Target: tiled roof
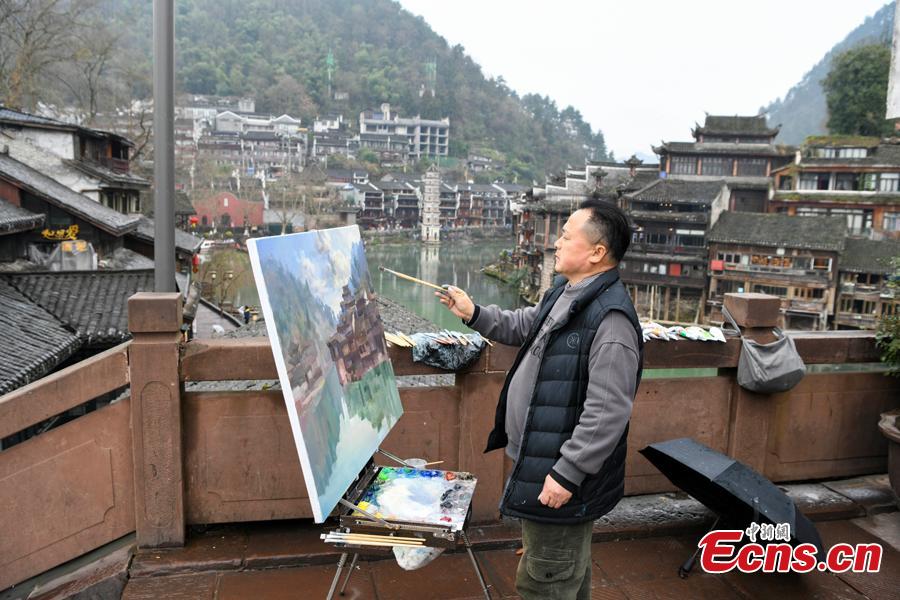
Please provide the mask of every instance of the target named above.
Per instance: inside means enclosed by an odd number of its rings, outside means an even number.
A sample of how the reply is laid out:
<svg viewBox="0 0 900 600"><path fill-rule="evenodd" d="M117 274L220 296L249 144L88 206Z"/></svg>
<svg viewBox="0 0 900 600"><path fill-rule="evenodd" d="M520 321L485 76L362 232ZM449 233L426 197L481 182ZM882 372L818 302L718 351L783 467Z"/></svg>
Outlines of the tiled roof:
<svg viewBox="0 0 900 600"><path fill-rule="evenodd" d="M696 127L697 133L712 134L776 135L780 128L769 128L765 115L747 116L729 116L707 115L703 126Z"/></svg>
<svg viewBox="0 0 900 600"><path fill-rule="evenodd" d="M0 177L5 178L52 203L107 232L117 235L121 235L135 229L138 223L139 215L126 215L107 207L80 194L68 187L20 162L7 155L0 154Z"/></svg>
<svg viewBox="0 0 900 600"><path fill-rule="evenodd" d="M83 345L78 335L66 327L50 313L31 301L9 284L4 278L0 278L0 344L3 348L4 357L0 362L0 395L7 393L47 374L77 351Z"/></svg>
<svg viewBox="0 0 900 600"><path fill-rule="evenodd" d="M141 291L154 291L154 270L129 270L125 271L77 271L10 274L3 277L28 299L41 307L77 333L84 345L90 347L109 347L129 339L127 316L127 300L134 294Z"/></svg>
<svg viewBox="0 0 900 600"><path fill-rule="evenodd" d="M376 182L370 182L383 191L393 193L401 193L414 194L415 190L411 185L405 182L397 181L374 181Z"/></svg>
<svg viewBox="0 0 900 600"><path fill-rule="evenodd" d="M36 214L20 207L0 199L0 235L33 229L43 224L45 217L43 214Z"/></svg>
<svg viewBox="0 0 900 600"><path fill-rule="evenodd" d="M65 160L64 162L69 165L102 181L107 184L113 184L114 187L127 187L141 189L149 189L151 184L147 179L138 176L131 173L117 171L106 167L96 162L85 160Z"/></svg>
<svg viewBox="0 0 900 600"><path fill-rule="evenodd" d="M64 122L48 118L21 112L0 105L0 121L36 125L44 125L56 127L74 127Z"/></svg>
<svg viewBox="0 0 900 600"><path fill-rule="evenodd" d="M114 133L106 131L93 129L55 119L35 115L0 106L0 123L6 123L28 127L55 129L81 133L95 137L106 138L113 138L129 146L134 146L133 142L124 137Z"/></svg>
<svg viewBox="0 0 900 600"><path fill-rule="evenodd" d="M657 154L670 153L704 155L737 155L760 156L788 156L788 148L767 144L731 143L705 142L701 143L693 142L665 142L660 146L652 148Z"/></svg>
<svg viewBox="0 0 900 600"><path fill-rule="evenodd" d="M801 161L801 167L816 166L857 165L871 166L878 165L900 167L900 145L892 144L880 144L872 153L865 157L855 158L834 158L812 157L803 157Z"/></svg>
<svg viewBox="0 0 900 600"><path fill-rule="evenodd" d="M176 250L189 254L194 254L199 248L203 240L193 235L176 228L174 238ZM136 238L148 242L152 242L155 238L155 224L154 220L144 216L141 216L136 230L131 234Z"/></svg>
<svg viewBox="0 0 900 600"><path fill-rule="evenodd" d="M862 273L887 273L891 271L890 262L891 258L900 258L900 241L894 240L876 240L849 238L845 241L845 247L839 263L839 270L844 271Z"/></svg>
<svg viewBox="0 0 900 600"><path fill-rule="evenodd" d="M839 216L806 217L767 213L726 212L722 213L708 235L708 242L743 244L764 246L831 251L843 251L846 234L846 220Z"/></svg>
<svg viewBox="0 0 900 600"><path fill-rule="evenodd" d="M241 134L241 138L245 140L256 141L269 141L276 142L280 141L281 137L278 133L267 131L249 131Z"/></svg>
<svg viewBox="0 0 900 600"><path fill-rule="evenodd" d="M186 192L179 190L175 192L175 200L174 213L176 216L181 215L197 215L196 211L191 203L190 198ZM143 202L142 207L144 215L151 218L153 217L155 207L153 198L149 198L149 201Z"/></svg>
<svg viewBox="0 0 900 600"><path fill-rule="evenodd" d="M725 182L721 180L717 181L689 181L670 179L656 179L654 182L631 194L626 194L627 197L644 202L650 201L655 202L685 202L711 204L720 193Z"/></svg>

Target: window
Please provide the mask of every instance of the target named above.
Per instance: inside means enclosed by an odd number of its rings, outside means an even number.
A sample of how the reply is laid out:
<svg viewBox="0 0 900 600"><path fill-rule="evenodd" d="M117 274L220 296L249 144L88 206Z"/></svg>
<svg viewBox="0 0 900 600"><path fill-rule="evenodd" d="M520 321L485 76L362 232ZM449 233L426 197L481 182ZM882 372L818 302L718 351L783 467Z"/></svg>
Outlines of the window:
<svg viewBox="0 0 900 600"><path fill-rule="evenodd" d="M704 236L700 235L699 236L689 235L677 235L676 238L676 245L680 246L697 247L702 247L705 245L705 241Z"/></svg>
<svg viewBox="0 0 900 600"><path fill-rule="evenodd" d="M767 163L766 159L760 158L749 158L745 159L738 159L737 164L737 176L766 176L766 167Z"/></svg>
<svg viewBox="0 0 900 600"><path fill-rule="evenodd" d="M794 288L794 293L793 297L803 299L822 299L824 296L824 290L820 288Z"/></svg>
<svg viewBox="0 0 900 600"><path fill-rule="evenodd" d="M734 265L743 264L749 264L749 255L743 255L735 253L718 253L718 259L723 261L727 265L731 266L732 269Z"/></svg>
<svg viewBox="0 0 900 600"><path fill-rule="evenodd" d="M724 157L714 156L708 156L703 158L702 163L702 175L712 175L731 176L733 171L733 159Z"/></svg>
<svg viewBox="0 0 900 600"><path fill-rule="evenodd" d="M693 156L676 156L671 156L671 170L672 174L697 174L697 158Z"/></svg>
<svg viewBox="0 0 900 600"><path fill-rule="evenodd" d="M812 257L794 257L793 262L794 268L801 270L810 270L812 266Z"/></svg>
<svg viewBox="0 0 900 600"><path fill-rule="evenodd" d="M779 190L792 190L793 177L791 176L781 176L779 182Z"/></svg>
<svg viewBox="0 0 900 600"><path fill-rule="evenodd" d="M876 187L877 177L875 173L863 173L860 177L860 191L875 191Z"/></svg>
<svg viewBox="0 0 900 600"><path fill-rule="evenodd" d="M839 158L864 158L867 156L867 152L866 148L839 148L837 154Z"/></svg>
<svg viewBox="0 0 900 600"><path fill-rule="evenodd" d="M809 172L800 174L799 189L804 190L828 190L830 176L829 173L813 172Z"/></svg>
<svg viewBox="0 0 900 600"><path fill-rule="evenodd" d="M787 297L787 288L785 287L764 285L758 284L754 284L751 290L755 293L760 293L783 297Z"/></svg>
<svg viewBox="0 0 900 600"><path fill-rule="evenodd" d="M891 232L895 232L900 231L900 213L896 212L891 213L885 213L883 221L883 230Z"/></svg>
<svg viewBox="0 0 900 600"><path fill-rule="evenodd" d="M900 191L900 173L883 173L879 175L879 191L886 192L895 192Z"/></svg>
<svg viewBox="0 0 900 600"><path fill-rule="evenodd" d="M817 257L813 257L813 269L827 272L831 272L831 258Z"/></svg>
<svg viewBox="0 0 900 600"><path fill-rule="evenodd" d="M854 173L837 173L835 176L835 182L834 189L837 191L853 191L859 189L859 175Z"/></svg>
<svg viewBox="0 0 900 600"><path fill-rule="evenodd" d="M718 295L723 295L727 293L739 293L743 292L742 282L724 279L716 280L716 289L715 293Z"/></svg>

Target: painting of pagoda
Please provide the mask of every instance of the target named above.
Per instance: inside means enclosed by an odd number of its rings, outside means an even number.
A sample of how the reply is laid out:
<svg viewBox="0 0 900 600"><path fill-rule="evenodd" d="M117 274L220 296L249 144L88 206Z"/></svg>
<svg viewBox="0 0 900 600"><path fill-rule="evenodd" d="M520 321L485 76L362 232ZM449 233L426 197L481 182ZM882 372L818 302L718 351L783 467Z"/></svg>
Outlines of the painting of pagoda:
<svg viewBox="0 0 900 600"><path fill-rule="evenodd" d="M322 523L403 413L393 371L386 349L383 330L358 228L354 226L249 240L248 247L264 316L315 520Z"/></svg>

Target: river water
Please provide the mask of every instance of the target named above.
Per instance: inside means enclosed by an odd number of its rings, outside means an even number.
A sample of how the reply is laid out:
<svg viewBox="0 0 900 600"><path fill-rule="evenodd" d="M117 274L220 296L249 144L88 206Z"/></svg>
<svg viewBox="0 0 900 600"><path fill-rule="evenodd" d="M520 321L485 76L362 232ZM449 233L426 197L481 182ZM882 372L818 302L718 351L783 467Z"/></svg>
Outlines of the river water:
<svg viewBox="0 0 900 600"><path fill-rule="evenodd" d="M482 304L496 304L505 308L513 308L525 305L513 288L481 273L480 269L485 265L495 261L501 251L513 249L513 238L495 240L459 241L446 241L438 245L426 245L415 242L395 244L367 244L366 254L371 277L376 292L404 306L420 316L438 324L440 328L462 331L470 331L438 301L433 289L404 280L379 270L380 265L439 285L450 284L466 290L475 302Z"/></svg>
<svg viewBox="0 0 900 600"><path fill-rule="evenodd" d="M513 308L525 305L513 288L479 272L482 267L496 260L501 250L511 250L513 246L512 238L490 240L464 241L450 241L428 246L415 242L381 244L367 243L366 254L371 278L376 292L402 305L418 315L435 323L440 327L458 331L470 331L436 299L433 289L403 280L379 270L379 265L437 284L452 284L465 290L480 304L496 304L505 308ZM217 255L218 272L229 270L234 273L234 285L219 291L216 299L231 301L235 307L244 304L258 306L259 302L247 253L232 250Z"/></svg>

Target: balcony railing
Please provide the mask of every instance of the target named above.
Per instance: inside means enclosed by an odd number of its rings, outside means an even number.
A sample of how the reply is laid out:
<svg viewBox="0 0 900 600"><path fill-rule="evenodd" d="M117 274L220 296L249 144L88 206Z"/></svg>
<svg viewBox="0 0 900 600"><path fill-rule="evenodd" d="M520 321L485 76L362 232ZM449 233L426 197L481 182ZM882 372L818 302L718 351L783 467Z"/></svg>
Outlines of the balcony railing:
<svg viewBox="0 0 900 600"><path fill-rule="evenodd" d="M57 372L0 398L0 439L125 385L131 392L113 403L0 452L0 590L133 532L141 548L160 548L184 544L186 525L309 518L311 511L281 391L249 386L248 381L278 379L271 349L267 338L219 339L182 342L180 295L141 293L129 301L129 324L134 341ZM900 381L875 372L812 372L791 392L765 397L742 390L734 379L741 343L734 337L725 343L651 341L644 346L645 375L635 401L628 442L626 493L635 494L674 490L670 482L636 452L647 444L677 437L692 437L751 466L775 482L845 477L886 471L886 441L874 431L880 413L900 406ZM518 348L498 344L485 350L474 365L456 374L453 386L401 388L405 413L382 446L396 454L444 461L443 468L472 471L480 479L473 505L474 521L493 521L509 466L502 452L481 454L485 439L493 425L494 407ZM872 332L789 332L806 364L843 365L878 361ZM412 361L410 351L391 347L389 353L397 376L443 373ZM718 369L715 375L673 379L653 377L653 369L696 369ZM761 323L758 307L751 299L733 312L740 323ZM240 384L196 392L191 382L236 382Z"/></svg>
<svg viewBox="0 0 900 600"><path fill-rule="evenodd" d="M97 162L103 166L117 172L126 173L130 172L130 162L126 159L104 157L100 157Z"/></svg>
<svg viewBox="0 0 900 600"><path fill-rule="evenodd" d="M629 248L629 252L641 252L670 255L706 256L708 252L707 247L689 246L681 246L673 244L656 244L644 242L633 242Z"/></svg>

